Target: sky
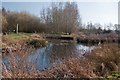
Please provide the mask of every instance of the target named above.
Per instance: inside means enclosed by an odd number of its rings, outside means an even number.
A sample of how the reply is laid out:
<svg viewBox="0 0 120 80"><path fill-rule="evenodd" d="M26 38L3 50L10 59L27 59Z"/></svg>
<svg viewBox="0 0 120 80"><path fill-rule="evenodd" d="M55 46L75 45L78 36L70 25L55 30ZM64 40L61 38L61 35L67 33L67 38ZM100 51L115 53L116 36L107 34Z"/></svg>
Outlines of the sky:
<svg viewBox="0 0 120 80"><path fill-rule="evenodd" d="M102 25L111 23L113 24L117 24L118 22L118 2L114 0L108 2L108 0L103 1L101 0L101 2L97 1L94 1L96 0L90 2L90 0L88 1L86 0L86 2L82 1L81 2L77 2L78 6L78 8L80 15L82 19L82 23L88 24L86 23L88 22L92 22L94 25L94 23L98 23L102 24ZM9 0L5 0L2 2L2 6L6 8L7 10L16 11L26 11L37 16L40 16L40 11L44 8L50 7L50 2L48 0L44 0L44 2L38 2L36 1L32 2L29 0L29 2L16 2L13 0L11 0L11 3Z"/></svg>
<svg viewBox="0 0 120 80"><path fill-rule="evenodd" d="M118 4L118 14L120 14L120 1ZM120 24L120 15L118 15L118 24Z"/></svg>
<svg viewBox="0 0 120 80"><path fill-rule="evenodd" d="M80 2L118 2L120 0L0 0L3 2L64 2L68 1L73 2L73 1Z"/></svg>

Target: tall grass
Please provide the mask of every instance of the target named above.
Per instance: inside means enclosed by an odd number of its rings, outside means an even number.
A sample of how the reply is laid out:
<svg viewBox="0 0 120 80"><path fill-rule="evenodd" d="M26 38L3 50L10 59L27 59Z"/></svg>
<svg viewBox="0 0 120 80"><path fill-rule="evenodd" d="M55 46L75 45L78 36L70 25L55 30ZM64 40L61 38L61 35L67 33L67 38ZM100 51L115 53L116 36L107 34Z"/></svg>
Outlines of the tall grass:
<svg viewBox="0 0 120 80"><path fill-rule="evenodd" d="M102 45L98 48L97 48L91 52L91 53L86 55L87 58L91 61L95 63L96 70L96 74L100 76L105 76L110 75L112 71L115 71L120 72L120 47L119 49L118 44L105 44L103 45Z"/></svg>

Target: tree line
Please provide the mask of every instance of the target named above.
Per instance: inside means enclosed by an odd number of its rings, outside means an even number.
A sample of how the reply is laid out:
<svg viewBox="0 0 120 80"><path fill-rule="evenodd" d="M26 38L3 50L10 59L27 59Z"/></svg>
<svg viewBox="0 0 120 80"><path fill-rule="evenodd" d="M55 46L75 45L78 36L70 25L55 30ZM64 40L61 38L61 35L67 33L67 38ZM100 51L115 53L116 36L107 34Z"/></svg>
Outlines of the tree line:
<svg viewBox="0 0 120 80"><path fill-rule="evenodd" d="M78 8L77 3L73 2L51 2L51 4L49 8L42 9L40 12L40 17L36 16L24 11L19 12L6 10L3 6L2 11L1 9L0 13L2 13L2 32L15 32L17 24L19 25L19 32L31 33L35 32L42 33L53 33L57 34L76 33L80 31L86 32L105 33L109 33L111 30L108 28L113 27L116 31L116 32L120 31L120 30L117 24L116 25L108 24L106 27L109 29L107 31L105 28L103 32L103 26L101 24L97 23L93 25L92 22L85 24L87 25L82 24L81 19L81 15L80 17Z"/></svg>
<svg viewBox="0 0 120 80"><path fill-rule="evenodd" d="M78 9L77 4L74 2L61 2L57 3L53 2L51 3L51 7L44 9L40 12L40 17L38 17L29 13L24 11L20 12L12 11L8 11L4 8L2 8L2 32L13 32L16 30L16 26L18 23L19 27L19 32L25 32L30 33L37 32L54 33L73 33L77 31L80 26L81 20Z"/></svg>

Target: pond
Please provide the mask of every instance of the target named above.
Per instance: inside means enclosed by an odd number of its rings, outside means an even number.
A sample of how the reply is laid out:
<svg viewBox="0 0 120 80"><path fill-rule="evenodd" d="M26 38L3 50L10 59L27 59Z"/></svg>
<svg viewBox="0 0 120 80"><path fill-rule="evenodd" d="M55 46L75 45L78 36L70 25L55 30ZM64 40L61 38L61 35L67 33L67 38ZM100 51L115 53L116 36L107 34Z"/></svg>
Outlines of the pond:
<svg viewBox="0 0 120 80"><path fill-rule="evenodd" d="M34 64L35 68L38 70L42 70L46 68L51 67L54 63L58 63L62 61L62 60L67 58L71 56L81 56L86 52L88 52L95 48L95 46L87 46L80 44L68 42L66 42L58 40L49 40L49 44L45 47L39 48L33 52L30 53L32 54L28 54L25 60L26 60L27 63L31 63ZM3 63L9 67L10 69L9 60L9 56L4 56L3 59ZM17 55L15 59L17 60L21 57L18 56Z"/></svg>

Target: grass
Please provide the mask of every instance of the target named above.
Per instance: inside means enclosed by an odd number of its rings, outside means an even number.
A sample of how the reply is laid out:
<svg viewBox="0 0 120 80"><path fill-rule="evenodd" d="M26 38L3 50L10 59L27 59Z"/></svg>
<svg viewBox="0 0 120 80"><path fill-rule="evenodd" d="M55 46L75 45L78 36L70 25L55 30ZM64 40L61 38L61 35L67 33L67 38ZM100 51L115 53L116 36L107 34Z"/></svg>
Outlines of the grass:
<svg viewBox="0 0 120 80"><path fill-rule="evenodd" d="M18 33L20 34L10 33L12 34L4 35L7 37L11 39L17 39L15 40L22 39L28 39L29 38L31 34L29 33Z"/></svg>
<svg viewBox="0 0 120 80"><path fill-rule="evenodd" d="M12 45L16 44L14 45L20 44L18 45L23 45L24 46L27 39L29 39L31 34L23 33L16 34L14 33L10 33L12 34L3 35L2 38L2 47L4 48L8 46L12 46L15 47Z"/></svg>
<svg viewBox="0 0 120 80"><path fill-rule="evenodd" d="M61 35L61 37L73 37L73 35Z"/></svg>
<svg viewBox="0 0 120 80"><path fill-rule="evenodd" d="M34 46L35 48L38 47L44 46L48 43L47 42L46 40L34 37L33 38L30 36L34 34L30 33L18 33L20 34L10 33L12 34L5 35L4 34L2 38L3 40L3 48L6 44L7 45L9 46L15 44L16 43L20 44L18 43L22 43L22 45ZM39 35L38 34L38 36L39 36Z"/></svg>

